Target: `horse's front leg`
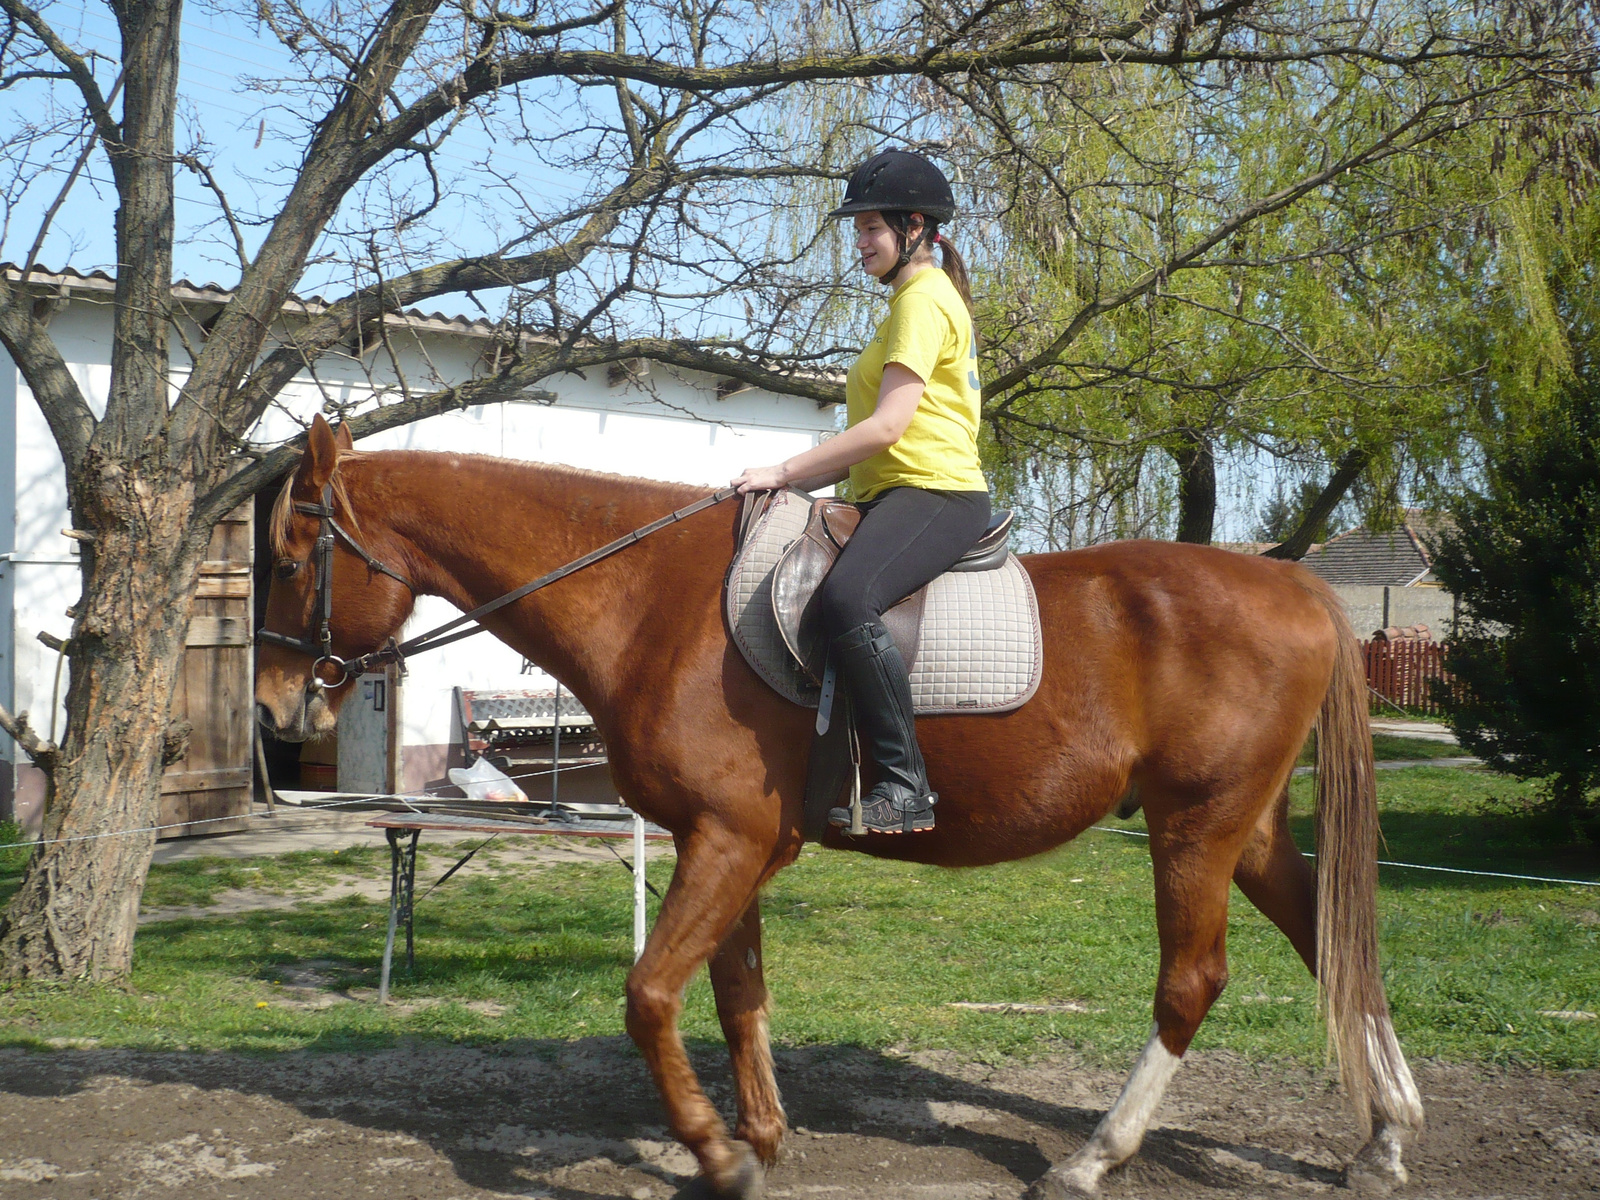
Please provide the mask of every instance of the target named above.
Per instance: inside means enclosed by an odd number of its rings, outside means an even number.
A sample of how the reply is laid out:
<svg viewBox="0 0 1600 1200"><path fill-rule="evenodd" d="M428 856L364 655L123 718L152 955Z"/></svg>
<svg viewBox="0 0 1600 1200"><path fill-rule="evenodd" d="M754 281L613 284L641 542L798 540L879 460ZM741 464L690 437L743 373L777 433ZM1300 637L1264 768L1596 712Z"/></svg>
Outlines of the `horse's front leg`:
<svg viewBox="0 0 1600 1200"><path fill-rule="evenodd" d="M710 961L709 970L721 1026L729 1049L738 1097L737 1138L748 1143L767 1167L775 1163L786 1129L786 1122L773 1071L767 1024L768 994L764 984L761 938L760 898L756 898Z"/></svg>
<svg viewBox="0 0 1600 1200"><path fill-rule="evenodd" d="M712 1195L729 1200L754 1200L764 1188L764 1171L751 1144L733 1139L701 1088L687 1056L678 1028L683 989L696 969L718 949L753 902L770 860L771 852L725 829L704 826L678 841L678 863L645 950L628 977L626 1026L655 1079L674 1135L696 1156Z"/></svg>

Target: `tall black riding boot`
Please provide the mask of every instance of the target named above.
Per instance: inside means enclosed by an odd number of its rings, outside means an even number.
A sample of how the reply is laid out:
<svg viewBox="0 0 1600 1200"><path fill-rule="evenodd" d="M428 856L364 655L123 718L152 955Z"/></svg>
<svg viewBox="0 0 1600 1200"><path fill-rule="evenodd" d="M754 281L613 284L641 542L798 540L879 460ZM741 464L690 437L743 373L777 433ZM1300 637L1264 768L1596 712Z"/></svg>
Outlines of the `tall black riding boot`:
<svg viewBox="0 0 1600 1200"><path fill-rule="evenodd" d="M858 731L878 769L879 780L862 802L862 822L869 831L889 833L909 832L933 828L936 796L929 788L924 761L916 738L907 668L898 649L883 623L875 621L863 624L834 639L830 647L837 669L849 692ZM829 814L830 823L848 827L851 813L845 808L833 808Z"/></svg>

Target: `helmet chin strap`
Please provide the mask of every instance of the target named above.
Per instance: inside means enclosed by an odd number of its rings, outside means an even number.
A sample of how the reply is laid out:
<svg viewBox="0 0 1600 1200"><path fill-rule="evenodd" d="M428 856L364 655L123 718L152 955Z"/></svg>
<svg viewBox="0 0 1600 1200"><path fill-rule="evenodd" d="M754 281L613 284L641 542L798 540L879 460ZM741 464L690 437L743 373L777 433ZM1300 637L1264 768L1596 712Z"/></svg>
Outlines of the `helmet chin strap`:
<svg viewBox="0 0 1600 1200"><path fill-rule="evenodd" d="M908 264L915 253L927 240L930 230L928 223L924 222L922 229L915 240L907 243L905 231L897 231L902 247L895 266L878 280L881 284L889 285Z"/></svg>

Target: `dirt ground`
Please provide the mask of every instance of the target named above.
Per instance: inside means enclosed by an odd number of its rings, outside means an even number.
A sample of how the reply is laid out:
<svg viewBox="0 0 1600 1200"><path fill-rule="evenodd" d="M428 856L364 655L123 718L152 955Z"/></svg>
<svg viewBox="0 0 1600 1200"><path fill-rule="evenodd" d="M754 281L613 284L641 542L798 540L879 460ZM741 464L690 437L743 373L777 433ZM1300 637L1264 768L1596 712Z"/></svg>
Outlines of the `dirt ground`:
<svg viewBox="0 0 1600 1200"><path fill-rule="evenodd" d="M417 1045L374 1054L302 1053L274 1056L110 1051L0 1052L0 1197L76 1200L144 1197L333 1200L370 1196L407 1200L517 1196L643 1200L692 1194L693 1159L669 1138L642 1062L621 1039L476 1048ZM778 1052L778 1069L792 1128L785 1160L768 1178L769 1197L1012 1200L1050 1164L1079 1146L1122 1081L1113 1071L1083 1069L1065 1057L991 1067L938 1054L903 1057L837 1047ZM1290 1196L1336 1193L1339 1163L1356 1147L1353 1126L1323 1074L1295 1066L1251 1064L1221 1053L1187 1061L1139 1158L1107 1180L1107 1199ZM1420 1064L1419 1082L1428 1105L1429 1129L1409 1161L1417 1198L1566 1197L1600 1194L1600 1072L1491 1071ZM721 1053L707 1048L695 1056L714 1102L731 1109L729 1078Z"/></svg>

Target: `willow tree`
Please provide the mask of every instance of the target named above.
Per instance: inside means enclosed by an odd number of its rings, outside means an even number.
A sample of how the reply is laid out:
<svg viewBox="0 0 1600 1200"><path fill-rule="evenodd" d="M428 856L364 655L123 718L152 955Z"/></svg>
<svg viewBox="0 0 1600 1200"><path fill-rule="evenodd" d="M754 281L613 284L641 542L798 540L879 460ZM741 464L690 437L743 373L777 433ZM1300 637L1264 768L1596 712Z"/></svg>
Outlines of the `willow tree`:
<svg viewBox="0 0 1600 1200"><path fill-rule="evenodd" d="M1499 253L1491 236L1524 179L1496 168L1508 137L1575 175L1593 174L1595 102L1586 78L1506 68L1504 61L1467 56L1429 64L1321 61L1235 76L1205 66L1181 79L1130 67L1121 73L1122 120L1084 104L1034 111L1049 91L1018 95L1005 137L977 145L992 189L1003 198L998 240L1024 277L994 294L997 371L987 404L998 464L1019 473L1088 463L1106 494L1137 487L1152 474L1171 482L1174 533L1180 540L1211 541L1219 461L1225 453L1263 455L1306 482L1298 521L1274 554L1299 558L1336 504L1358 487L1371 508L1393 507L1403 482L1424 483L1470 456L1478 424L1471 397L1485 369L1454 342L1493 284ZM1457 12L1458 32L1503 45L1529 14L1511 8ZM1372 10L1392 39L1437 30L1440 14L1402 3ZM1592 32L1572 10L1560 35L1580 57L1592 47Z"/></svg>
<svg viewBox="0 0 1600 1200"><path fill-rule="evenodd" d="M842 177L852 133L763 119L795 87L866 90L937 123L959 109L987 121L986 97L1020 89L1076 87L1133 65L1183 77L1215 68L1218 79L1316 62L1363 64L1378 78L1450 64L1492 64L1510 84L1587 68L1567 40L1563 4L1537 5L1543 23L1510 24L1486 42L1481 28L1396 31L1316 3L1047 3L1007 0L939 7L878 3L817 12L809 0L563 0L520 7L461 0L250 1L234 17L274 49L275 79L240 80L286 165L230 197L218 155L249 155L251 136L220 152L201 105L180 139L185 66L181 0L109 0L118 49L93 53L43 5L1 0L0 86L13 96L0 146L3 251L17 262L0 283L0 339L46 417L65 465L72 518L82 542L82 590L70 638L67 729L50 745L19 715L0 713L2 726L48 775L45 834L0 925L0 976L118 978L128 972L163 764L183 750L168 717L198 570L214 523L296 460L300 444L259 444L257 425L291 379L385 331L384 316L426 301L503 297L503 342L469 381L405 379L397 361L376 373L370 400L344 416L357 437L450 409L531 393L557 373L640 356L828 400L837 394L811 367L835 352L821 332L829 280L806 280L753 217L795 180ZM1082 324L1153 290L1263 215L1287 209L1341 175L1432 138L1491 99L1482 66L1461 66L1462 83L1390 112L1338 159L1314 163L1269 196L1243 188L1210 228L1164 250L997 380L997 397L1059 362ZM51 336L47 287L32 270L48 230L20 230L21 198L81 178L82 163L109 175L99 219L114 228L116 272L110 378L103 411L91 404ZM178 241L205 241L231 270L228 302L201 321L173 297ZM512 151L563 171L572 190L519 184ZM336 292L334 301L292 325L281 320L286 301L309 285ZM466 129L482 131L469 154L445 157ZM67 206L42 204L45 226Z"/></svg>
<svg viewBox="0 0 1600 1200"><path fill-rule="evenodd" d="M1126 59L1096 71L1045 63L980 77L926 81L916 93L810 90L810 111L854 131L857 147L892 130L955 165L969 216L955 228L980 265L987 462L993 478L1032 514L1035 537L1053 546L1137 533L1211 541L1221 458L1260 454L1312 488L1279 554L1298 558L1333 507L1356 488L1377 508L1394 501L1401 482L1457 463L1470 444L1469 380L1481 365L1462 361L1440 332L1471 299L1454 288L1462 278L1484 278L1494 252L1481 235L1502 194L1519 186L1491 169L1508 135L1579 172L1593 170L1592 99L1585 67L1595 53L1590 14L1579 5L1466 7L1401 0L1354 12L1336 4L1239 10L1261 30L1271 27L1284 54L1246 67L1218 58L1170 69ZM1360 27L1367 54L1327 55L1317 52ZM838 19L817 25L819 45L850 33Z"/></svg>

